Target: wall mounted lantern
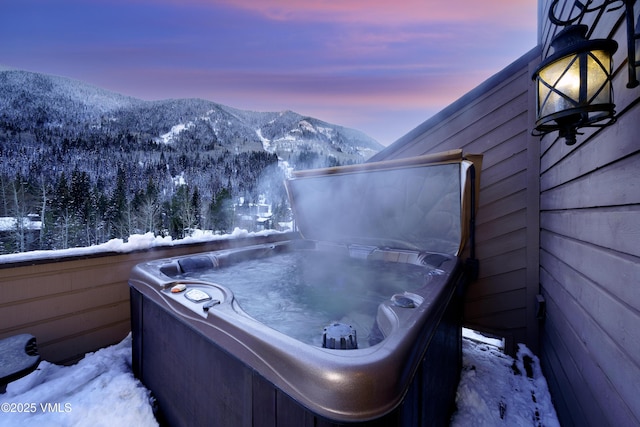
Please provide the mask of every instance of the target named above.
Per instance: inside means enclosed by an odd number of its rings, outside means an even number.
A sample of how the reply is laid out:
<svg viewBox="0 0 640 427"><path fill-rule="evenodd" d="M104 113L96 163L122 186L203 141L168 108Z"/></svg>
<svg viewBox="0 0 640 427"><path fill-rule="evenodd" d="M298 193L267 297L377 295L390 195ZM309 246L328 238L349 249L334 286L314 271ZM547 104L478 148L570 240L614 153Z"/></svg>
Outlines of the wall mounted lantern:
<svg viewBox="0 0 640 427"><path fill-rule="evenodd" d="M577 128L586 127L602 127L611 124L615 119L612 87L611 83L612 55L617 49L617 43L612 40L586 40L587 25L571 25L556 35L551 43L554 53L543 61L534 72L533 78L536 82L537 110L536 131L541 135L558 130L559 136L565 138L567 145L573 145L576 141Z"/></svg>
<svg viewBox="0 0 640 427"><path fill-rule="evenodd" d="M635 31L633 8L634 0L606 0L590 10L591 0L584 4L576 0L573 7L579 11L578 15L563 21L555 17L555 7L559 0L553 0L549 10L549 18L552 23L567 27L556 35L551 42L552 54L539 64L532 77L536 85L537 120L533 135L540 136L558 130L560 137L564 137L567 145L573 145L576 141L577 129L584 127L605 127L615 122L615 108L611 78L613 64L612 57L618 46L615 41L606 39L588 40L586 36L589 28L585 25L571 25L575 22L581 20L585 13L604 9L614 3L624 3L610 10L626 7L629 79L628 88L637 87L636 68L639 64L635 57L636 42L640 37Z"/></svg>

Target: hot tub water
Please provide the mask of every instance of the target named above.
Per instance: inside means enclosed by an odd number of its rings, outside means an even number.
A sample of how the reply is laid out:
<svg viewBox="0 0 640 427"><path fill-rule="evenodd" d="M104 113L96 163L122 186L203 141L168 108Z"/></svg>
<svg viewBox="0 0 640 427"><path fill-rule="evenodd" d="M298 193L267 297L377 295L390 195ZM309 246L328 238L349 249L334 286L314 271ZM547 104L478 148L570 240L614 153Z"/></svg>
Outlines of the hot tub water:
<svg viewBox="0 0 640 427"><path fill-rule="evenodd" d="M395 295L413 291L425 285L431 275L436 274L439 270L412 264L366 260L314 251L287 252L267 257L248 260L221 268L198 270L178 275L175 279L206 281L227 287L232 291L242 310L259 322L307 344L322 346L322 332L325 327L334 322L350 325L358 332L358 348L365 348L378 342L383 338L374 325L379 304Z"/></svg>

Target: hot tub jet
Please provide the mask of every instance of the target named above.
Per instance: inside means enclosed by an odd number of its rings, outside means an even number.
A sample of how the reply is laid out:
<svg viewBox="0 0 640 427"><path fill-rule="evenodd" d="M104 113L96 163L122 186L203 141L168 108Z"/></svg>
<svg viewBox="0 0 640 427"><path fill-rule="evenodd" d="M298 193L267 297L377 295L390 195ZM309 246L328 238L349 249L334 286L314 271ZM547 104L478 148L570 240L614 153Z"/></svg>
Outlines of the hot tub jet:
<svg viewBox="0 0 640 427"><path fill-rule="evenodd" d="M357 341L356 330L349 325L342 323L336 322L324 328L322 343L323 348L347 350L350 349L357 349Z"/></svg>

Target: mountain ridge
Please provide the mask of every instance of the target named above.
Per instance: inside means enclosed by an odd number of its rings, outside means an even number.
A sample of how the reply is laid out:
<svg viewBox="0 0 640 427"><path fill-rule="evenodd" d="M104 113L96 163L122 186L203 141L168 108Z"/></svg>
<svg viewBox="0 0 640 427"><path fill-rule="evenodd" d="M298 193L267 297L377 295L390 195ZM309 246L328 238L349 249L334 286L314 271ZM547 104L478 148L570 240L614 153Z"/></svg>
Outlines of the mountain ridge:
<svg viewBox="0 0 640 427"><path fill-rule="evenodd" d="M362 132L289 111L257 112L242 110L198 98L146 101L109 91L77 80L0 67L0 218L38 218L42 225L38 235L20 229L18 220L14 232L0 236L0 253L37 249L54 249L102 243L110 238L126 238L132 234L151 232L180 238L197 228L228 232L238 225L250 229L258 223L238 218L252 218L251 206L266 202L274 212L270 220L259 225L273 228L291 219L283 181L291 170L307 169L361 163L383 147Z"/></svg>
<svg viewBox="0 0 640 427"><path fill-rule="evenodd" d="M259 112L239 109L200 98L185 98L148 101L124 95L73 79L19 70L4 70L0 69L0 119L14 123L29 118L36 124L51 126L77 126L110 127L112 131L127 132L134 131L153 139L169 132L172 127L190 122L201 138L213 138L225 142L237 143L242 140L255 149L255 143L269 140L272 152L286 156L295 146L314 143L318 149L326 149L341 162L354 162L363 161L384 147L376 141L359 131L287 110L278 112ZM234 129L226 129L233 124Z"/></svg>

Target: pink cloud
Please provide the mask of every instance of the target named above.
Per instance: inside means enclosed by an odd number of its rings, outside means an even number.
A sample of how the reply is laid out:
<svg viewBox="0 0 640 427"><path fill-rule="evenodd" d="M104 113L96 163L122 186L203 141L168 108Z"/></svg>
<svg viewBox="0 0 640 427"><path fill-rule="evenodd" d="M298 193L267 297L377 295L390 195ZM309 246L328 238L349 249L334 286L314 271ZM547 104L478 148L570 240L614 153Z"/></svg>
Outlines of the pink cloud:
<svg viewBox="0 0 640 427"><path fill-rule="evenodd" d="M373 105L392 111L419 108L435 108L445 105L477 85L486 77L478 72L455 78L451 72L427 75L418 73L399 76L388 75L376 76L364 79L360 76L338 76L327 74L275 74L236 70L225 71L188 69L172 70L140 69L122 71L130 76L140 76L140 81L129 78L130 88L125 92L147 99L158 99L153 93L162 93L164 97L198 97L212 100L239 108L255 108L263 110L294 109L298 106L309 108L335 109L339 106L344 109L354 109L367 108ZM120 81L121 76L111 74L108 78Z"/></svg>
<svg viewBox="0 0 640 427"><path fill-rule="evenodd" d="M194 4L204 7L212 5L221 5L255 12L274 20L292 20L323 21L386 25L394 25L410 23L457 22L483 21L492 22L499 22L503 25L523 26L535 26L537 10L537 0L487 0L481 2L477 0L462 0L452 1L430 0L310 0L293 2L288 0L163 0L177 5Z"/></svg>
<svg viewBox="0 0 640 427"><path fill-rule="evenodd" d="M74 17L92 37L52 37L33 45L30 50L21 47L16 50L33 69L79 78L119 92L146 99L198 97L243 109L273 111L288 109L363 130L387 143L397 136L398 123L406 131L461 96L535 45L537 0L305 0L99 0L100 10L106 7L127 18L121 25L98 26L101 30L90 32L89 17L100 23L90 6ZM14 40L32 40L39 27L35 27ZM43 25L54 35L67 34L54 26ZM42 22L56 24L62 20L52 17Z"/></svg>

